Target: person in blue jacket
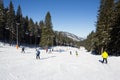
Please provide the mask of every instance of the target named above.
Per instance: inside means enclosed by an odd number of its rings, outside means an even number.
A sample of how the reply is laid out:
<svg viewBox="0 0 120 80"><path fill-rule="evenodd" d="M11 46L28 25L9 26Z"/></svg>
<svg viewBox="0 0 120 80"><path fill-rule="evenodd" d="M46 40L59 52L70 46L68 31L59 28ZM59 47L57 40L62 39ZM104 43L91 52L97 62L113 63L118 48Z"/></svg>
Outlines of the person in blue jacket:
<svg viewBox="0 0 120 80"><path fill-rule="evenodd" d="M36 59L40 59L40 52L37 48L36 51L37 51L36 55Z"/></svg>

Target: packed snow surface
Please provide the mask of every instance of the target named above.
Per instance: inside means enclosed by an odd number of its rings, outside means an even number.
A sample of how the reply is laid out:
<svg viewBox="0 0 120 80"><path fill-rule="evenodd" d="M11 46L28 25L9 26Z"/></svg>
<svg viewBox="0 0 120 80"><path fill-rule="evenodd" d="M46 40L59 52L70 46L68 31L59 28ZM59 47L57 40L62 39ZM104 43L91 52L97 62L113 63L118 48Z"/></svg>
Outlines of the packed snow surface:
<svg viewBox="0 0 120 80"><path fill-rule="evenodd" d="M41 54L40 55L41 59L36 60L36 52L35 48L33 48L25 47L25 53L21 53L21 47L18 49L15 48L15 46L1 45L0 48L0 80L120 80L120 57L109 57L108 60L108 64L103 64L100 62L102 59L102 57L100 56L93 55L88 52L82 47L79 49L76 48L59 46L53 47L53 51L48 50L47 54L46 51L42 49L40 50ZM78 56L76 56L76 51L78 52ZM70 50L72 53L72 55L70 55Z"/></svg>

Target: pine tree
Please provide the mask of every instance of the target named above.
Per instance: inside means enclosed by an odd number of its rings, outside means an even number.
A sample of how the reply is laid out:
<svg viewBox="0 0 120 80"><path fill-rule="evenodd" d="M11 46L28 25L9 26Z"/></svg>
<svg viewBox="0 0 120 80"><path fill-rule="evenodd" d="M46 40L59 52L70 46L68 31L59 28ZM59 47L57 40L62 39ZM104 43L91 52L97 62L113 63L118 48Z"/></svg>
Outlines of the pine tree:
<svg viewBox="0 0 120 80"><path fill-rule="evenodd" d="M46 34L47 36L46 32L46 28L45 25L43 21L40 21L39 26L40 24L41 30L41 34L40 38L41 36L40 42L40 46L45 47L47 47L47 39Z"/></svg>
<svg viewBox="0 0 120 80"><path fill-rule="evenodd" d="M52 27L53 29L52 22L50 12L47 12L45 19L45 23L46 31L46 36L48 40L47 41L47 45L49 46L53 46L54 42L53 44L54 34Z"/></svg>
<svg viewBox="0 0 120 80"><path fill-rule="evenodd" d="M96 43L99 54L100 53L104 50L102 49L107 50L107 47L109 42L110 32L109 34L110 30L110 28L112 21L111 23L112 19L113 12L114 6L114 0L101 0L101 3L99 11L97 24L96 27L97 25L96 32Z"/></svg>
<svg viewBox="0 0 120 80"><path fill-rule="evenodd" d="M25 19L25 25L24 23L25 32L28 32L28 16L26 16Z"/></svg>
<svg viewBox="0 0 120 80"><path fill-rule="evenodd" d="M4 15L6 16L4 17L5 19L4 33L4 38L5 42L10 42L8 41L9 39L10 34L9 36L10 33L9 28L7 24L8 18L8 10L10 9L6 8L5 9L5 14Z"/></svg>
<svg viewBox="0 0 120 80"><path fill-rule="evenodd" d="M21 23L22 19L22 11L20 6L19 4L17 11L16 15L17 13L16 18L17 23Z"/></svg>
<svg viewBox="0 0 120 80"><path fill-rule="evenodd" d="M84 43L85 48L89 51L91 51L95 50L95 40L96 42L95 37L95 32L93 30L87 37L86 41L85 39L85 45Z"/></svg>
<svg viewBox="0 0 120 80"><path fill-rule="evenodd" d="M0 0L0 31L1 35L0 33L0 39L3 39L4 38L3 34L4 32L5 20L5 14L4 16L5 12L4 9L3 0Z"/></svg>
<svg viewBox="0 0 120 80"><path fill-rule="evenodd" d="M29 42L29 36L28 23L28 16L27 16L23 18L23 25L24 31L24 35L25 39L24 37L25 40L24 40L27 45Z"/></svg>
<svg viewBox="0 0 120 80"><path fill-rule="evenodd" d="M34 29L34 23L31 17L28 24L29 35L30 37L30 44L34 43L33 42Z"/></svg>
<svg viewBox="0 0 120 80"><path fill-rule="evenodd" d="M12 2L10 2L9 9L7 12L8 16L7 22L6 25L8 26L10 34L10 35L9 39L10 37L9 41L10 39L10 44L13 43L14 39L16 39L15 33L16 35L15 30L16 30L15 17L15 13L14 8Z"/></svg>
<svg viewBox="0 0 120 80"><path fill-rule="evenodd" d="M18 39L19 42L24 41L24 33L25 35L24 28L23 19L22 15L22 11L20 5L19 5L17 10L16 17L16 27L19 27L18 28L18 30L19 34L18 32L19 41ZM17 35L16 34L16 36L17 36ZM16 29L17 29L17 28L16 28Z"/></svg>
<svg viewBox="0 0 120 80"><path fill-rule="evenodd" d="M109 54L114 55L120 55L120 47L119 49L120 45L120 0L118 0L115 5L114 11L114 15L113 19L114 19L111 26L110 36L110 40L108 48L109 52ZM114 46L113 47L113 45L114 45Z"/></svg>
<svg viewBox="0 0 120 80"><path fill-rule="evenodd" d="M35 45L39 44L39 41L40 41L39 39L41 34L40 32L40 28L37 22L35 23L34 37L35 37ZM39 40L39 41L38 41Z"/></svg>

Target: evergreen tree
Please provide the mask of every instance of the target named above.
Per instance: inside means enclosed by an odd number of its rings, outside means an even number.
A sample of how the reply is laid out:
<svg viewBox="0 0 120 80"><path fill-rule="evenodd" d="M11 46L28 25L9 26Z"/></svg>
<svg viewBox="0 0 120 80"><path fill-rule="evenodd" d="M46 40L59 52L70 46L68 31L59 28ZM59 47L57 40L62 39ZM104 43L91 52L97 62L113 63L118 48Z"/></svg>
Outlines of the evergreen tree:
<svg viewBox="0 0 120 80"><path fill-rule="evenodd" d="M29 41L29 31L28 26L29 22L28 17L27 15L24 19L23 23L24 27L25 37L25 43L27 43L28 45Z"/></svg>
<svg viewBox="0 0 120 80"><path fill-rule="evenodd" d="M9 26L7 24L8 19L8 15L9 9L7 8L5 8L5 15L4 13L5 17L5 21L4 32L4 36L5 42L10 42L8 41L9 39L9 35L10 37L9 33L10 35Z"/></svg>
<svg viewBox="0 0 120 80"><path fill-rule="evenodd" d="M114 6L114 0L101 0L101 3L99 11L97 24L96 27L97 25L96 32L96 39L97 41L96 42L97 48L100 54L102 51L104 50L102 49L107 50L107 47L109 42L110 32L109 34L110 30L110 29L112 18Z"/></svg>
<svg viewBox="0 0 120 80"><path fill-rule="evenodd" d="M25 19L24 24L25 32L27 33L29 31L28 28L28 24L29 20L28 22L28 16L26 16Z"/></svg>
<svg viewBox="0 0 120 80"><path fill-rule="evenodd" d="M1 35L0 33L0 39L3 39L4 37L3 35L4 31L5 21L5 17L4 13L5 15L4 10L3 0L0 0L0 31Z"/></svg>
<svg viewBox="0 0 120 80"><path fill-rule="evenodd" d="M17 41L21 42L23 40L24 42L24 33L25 35L23 22L22 11L20 5L19 5L17 10L16 19L16 27L19 27L15 29L18 29L19 34L18 32L18 34L19 40Z"/></svg>
<svg viewBox="0 0 120 80"><path fill-rule="evenodd" d="M54 34L52 27L53 29L52 22L50 12L47 12L45 19L46 34L48 34L46 36L48 40L47 41L47 45L49 46L53 46L54 42L53 44Z"/></svg>
<svg viewBox="0 0 120 80"><path fill-rule="evenodd" d="M115 5L114 12L114 14L113 19L114 19L111 26L110 36L110 40L108 48L109 52L109 54L114 55L120 55L120 47L119 49L120 45L120 0L118 0ZM113 45L114 45L114 46L113 47Z"/></svg>
<svg viewBox="0 0 120 80"><path fill-rule="evenodd" d="M30 37L30 44L34 43L33 42L34 29L34 23L31 17L28 24L29 35Z"/></svg>
<svg viewBox="0 0 120 80"><path fill-rule="evenodd" d="M17 11L16 19L17 23L21 23L22 19L22 11L20 6L19 4Z"/></svg>
<svg viewBox="0 0 120 80"><path fill-rule="evenodd" d="M9 41L10 39L10 44L13 43L14 39L16 39L15 33L16 35L15 30L16 30L15 17L15 13L13 5L11 1L10 2L8 13L7 25L9 29L10 33L10 35L9 39L10 37Z"/></svg>
<svg viewBox="0 0 120 80"><path fill-rule="evenodd" d="M39 23L41 28L41 37L40 42L40 46L45 47L49 46L47 44L47 39L46 34L47 36L46 32L46 28L45 25L43 21L39 21L41 22Z"/></svg>
<svg viewBox="0 0 120 80"><path fill-rule="evenodd" d="M39 44L39 40L40 41L39 39L41 34L40 32L40 28L37 22L35 24L34 36L35 38L35 45Z"/></svg>
<svg viewBox="0 0 120 80"><path fill-rule="evenodd" d="M95 40L96 42L95 37L95 32L93 30L87 37L86 41L85 39L85 45L84 43L85 48L89 51L91 51L95 50Z"/></svg>

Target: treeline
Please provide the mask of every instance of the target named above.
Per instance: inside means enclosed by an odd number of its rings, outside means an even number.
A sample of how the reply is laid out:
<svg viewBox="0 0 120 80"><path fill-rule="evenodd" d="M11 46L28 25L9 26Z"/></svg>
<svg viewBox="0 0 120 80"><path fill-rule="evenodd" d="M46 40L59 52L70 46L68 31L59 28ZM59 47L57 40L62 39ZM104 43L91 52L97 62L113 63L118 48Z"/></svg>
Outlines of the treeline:
<svg viewBox="0 0 120 80"><path fill-rule="evenodd" d="M65 32L61 32L55 31L56 43L56 45L59 45L70 46L79 48L80 46L80 41L76 41L70 38L63 34Z"/></svg>
<svg viewBox="0 0 120 80"><path fill-rule="evenodd" d="M45 47L60 45L66 45L75 46L79 46L79 42L75 41L74 41L71 39L66 37L65 39L63 35L59 35L53 30L52 19L51 21L51 16L50 12L47 12L46 17L45 15L45 20L41 20L40 22L34 22L31 17L30 19L27 15L25 18L22 14L21 6L19 4L17 11L15 12L13 3L12 2L11 0L9 6L5 8L4 5L3 0L0 0L0 40L7 43L12 44L16 44L17 40L20 46L22 44L27 44L40 46Z"/></svg>
<svg viewBox="0 0 120 80"><path fill-rule="evenodd" d="M95 54L101 54L102 51L105 50L110 54L108 55L116 55L116 56L120 55L120 0L100 0L100 6L98 12L96 26L96 31L92 31L87 37L87 39L82 42L85 44L83 44L89 52L90 51L92 50Z"/></svg>

